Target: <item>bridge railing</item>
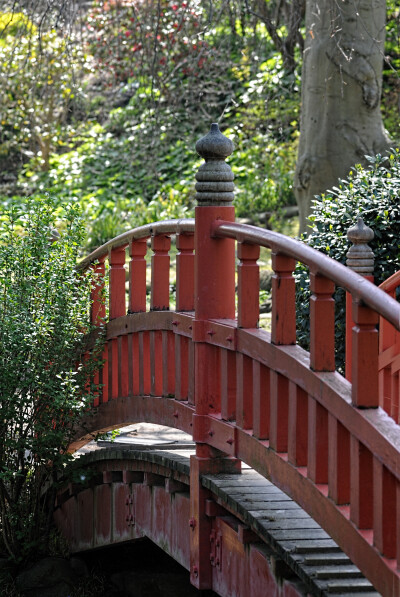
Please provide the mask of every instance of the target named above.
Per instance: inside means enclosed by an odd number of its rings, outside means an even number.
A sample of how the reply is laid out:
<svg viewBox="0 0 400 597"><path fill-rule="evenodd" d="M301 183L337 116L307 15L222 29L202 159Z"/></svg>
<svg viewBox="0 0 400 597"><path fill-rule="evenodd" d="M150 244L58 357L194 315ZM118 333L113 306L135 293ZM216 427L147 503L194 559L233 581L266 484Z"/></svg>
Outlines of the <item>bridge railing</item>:
<svg viewBox="0 0 400 597"><path fill-rule="evenodd" d="M206 161L197 174L197 201L195 221L170 221L143 227L120 236L89 255L81 267L96 266L100 282L93 292L93 322L105 315L105 307L98 299L103 290L105 259L109 259L109 308L105 360L100 379L104 389L95 407L107 407L98 428L129 422L136 416L191 432L197 446L191 465L191 580L198 588L210 588L210 555L201 548L209 541L210 524L205 513L205 495L199 479L202 472L221 472L237 461L246 462L298 501L339 544L385 597L400 595L400 577L396 567L400 559L400 428L379 407L377 322L380 316L400 331L400 306L393 298L356 273L298 241L268 230L234 223L232 171L223 161L233 149L214 124L211 133L196 146ZM334 286L344 287L352 297L352 384L335 371ZM310 354L296 345L295 281L292 273L298 260L310 269ZM271 333L258 328L259 310L259 247L269 247L272 252L272 308ZM169 253L171 235L177 235L177 296L175 313L169 310ZM148 238L153 249L150 311L146 313L146 254ZM129 247L129 298L126 302L126 251ZM237 258L237 312L235 305L235 247ZM311 541L313 532L300 528L299 532Z"/></svg>
<svg viewBox="0 0 400 597"><path fill-rule="evenodd" d="M381 317L379 324L379 392L381 399L381 407L399 424L400 412L400 334L394 325L388 322L385 318ZM400 271L398 271L379 286L384 291L395 300L397 290L400 285Z"/></svg>

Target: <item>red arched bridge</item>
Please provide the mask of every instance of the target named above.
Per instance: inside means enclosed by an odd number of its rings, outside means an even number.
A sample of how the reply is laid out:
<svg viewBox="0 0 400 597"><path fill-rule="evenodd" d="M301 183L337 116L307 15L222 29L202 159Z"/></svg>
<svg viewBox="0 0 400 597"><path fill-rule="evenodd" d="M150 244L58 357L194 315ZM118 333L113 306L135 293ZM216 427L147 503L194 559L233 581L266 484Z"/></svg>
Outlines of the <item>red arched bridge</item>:
<svg viewBox="0 0 400 597"><path fill-rule="evenodd" d="M92 319L95 323L107 317L104 363L99 375L102 390L71 449L81 447L94 433L142 421L178 428L192 435L196 447L189 459L188 454L149 452L109 452L90 457L87 466L94 473L91 487L70 487L59 493L56 517L74 549L86 549L147 534L189 569L192 584L201 589L212 588L221 595L293 595L362 592L389 597L400 596L400 436L398 422L397 332L400 328L400 306L394 298L355 272L298 241L270 231L234 222L232 171L224 160L232 151L231 143L214 124L209 134L198 142L196 150L206 160L197 173L195 220L163 221L127 232L93 252L81 266L96 268L99 283L93 291ZM335 370L335 304L332 296L336 286L346 288L351 306L352 329L348 341L349 381ZM295 281L292 274L298 260L310 269L310 353L296 345ZM271 333L259 328L259 247L270 248L273 268ZM176 238L176 308L170 305L170 238ZM146 306L146 256L149 240L152 247L150 305ZM377 322L381 316L386 335L379 355ZM99 299L106 284L108 293L108 311ZM126 265L129 260L129 299L126 294Z"/></svg>

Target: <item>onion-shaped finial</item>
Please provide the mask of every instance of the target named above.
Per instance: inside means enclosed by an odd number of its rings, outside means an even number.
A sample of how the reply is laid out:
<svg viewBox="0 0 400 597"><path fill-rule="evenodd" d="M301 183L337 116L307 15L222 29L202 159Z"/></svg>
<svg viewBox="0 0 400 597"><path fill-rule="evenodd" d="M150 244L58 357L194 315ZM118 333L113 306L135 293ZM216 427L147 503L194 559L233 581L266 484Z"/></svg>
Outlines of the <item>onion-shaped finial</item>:
<svg viewBox="0 0 400 597"><path fill-rule="evenodd" d="M374 239L374 233L372 229L364 224L363 217L358 217L357 223L348 230L347 237L353 244L347 253L346 265L354 271L365 276L372 276L374 271L374 254L373 252L367 243Z"/></svg>
<svg viewBox="0 0 400 597"><path fill-rule="evenodd" d="M206 160L199 169L196 175L197 184L196 185L196 199L200 205L204 206L217 205L230 205L234 197L234 186L233 182L234 176L229 165L225 163L225 159L233 152L234 147L232 141L222 134L217 123L213 123L209 133L196 142L196 152Z"/></svg>

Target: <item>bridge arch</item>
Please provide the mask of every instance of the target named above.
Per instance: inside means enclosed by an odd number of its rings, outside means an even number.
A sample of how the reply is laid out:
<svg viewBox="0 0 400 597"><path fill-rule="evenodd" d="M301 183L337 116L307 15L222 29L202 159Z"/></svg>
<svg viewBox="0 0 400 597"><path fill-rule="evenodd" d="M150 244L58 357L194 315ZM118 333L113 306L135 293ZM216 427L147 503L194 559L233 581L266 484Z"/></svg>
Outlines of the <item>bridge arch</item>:
<svg viewBox="0 0 400 597"><path fill-rule="evenodd" d="M99 380L103 388L82 428L78 430L72 450L86 441L90 433L141 420L172 426L191 434L197 446L190 473L190 517L197 522L190 538L190 581L199 588L212 588L212 571L209 556L201 551L209 539L209 529L205 522L205 493L200 479L209 473L229 473L243 461L288 494L321 525L385 597L397 597L400 593L400 579L397 563L400 558L400 465L400 437L398 424L380 408L378 385L378 315L400 330L400 305L364 278L305 245L274 232L235 223L230 192L223 187L231 179L223 161L228 150L219 148L219 133L215 131L199 151L206 161L198 175L198 202L195 219L160 222L125 233L96 250L81 265L96 268L100 282L93 292L92 322L105 316L105 306L98 300L106 279L110 290L104 361ZM353 334L352 384L334 369L334 285L343 286L352 297ZM309 267L311 276L310 333L310 354L296 345L294 267L297 259ZM272 250L272 333L259 329L258 262L260 246ZM176 238L177 254L176 307L170 303L169 271L171 238ZM147 240L152 248L150 306L146 306L146 262ZM129 301L125 299L126 248L129 252ZM235 288L235 249L238 261L236 293ZM110 270L106 278L106 259Z"/></svg>

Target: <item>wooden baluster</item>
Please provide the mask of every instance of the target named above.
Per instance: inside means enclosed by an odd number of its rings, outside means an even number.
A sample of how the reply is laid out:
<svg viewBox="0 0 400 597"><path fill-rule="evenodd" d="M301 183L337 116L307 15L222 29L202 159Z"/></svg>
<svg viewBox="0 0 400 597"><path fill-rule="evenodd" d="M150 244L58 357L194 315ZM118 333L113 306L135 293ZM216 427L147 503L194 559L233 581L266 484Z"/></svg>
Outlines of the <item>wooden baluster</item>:
<svg viewBox="0 0 400 597"><path fill-rule="evenodd" d="M315 371L335 371L335 302L332 296L335 289L334 282L323 276L310 273L310 289L312 294L310 301L310 367Z"/></svg>
<svg viewBox="0 0 400 597"><path fill-rule="evenodd" d="M289 381L289 388L288 437L288 461L292 464L299 467L307 466L308 444L308 397L307 393L293 382Z"/></svg>
<svg viewBox="0 0 400 597"><path fill-rule="evenodd" d="M151 385L150 394L154 396L162 396L163 390L163 361L162 330L149 331L150 339L150 371Z"/></svg>
<svg viewBox="0 0 400 597"><path fill-rule="evenodd" d="M308 478L317 484L323 484L328 483L328 411L314 399L309 396L308 403L308 464L307 472Z"/></svg>
<svg viewBox="0 0 400 597"><path fill-rule="evenodd" d="M259 268L257 263L260 253L260 246L243 243L238 243L237 248L237 256L240 262L238 266L238 327L245 328L254 328L258 327L259 317Z"/></svg>
<svg viewBox="0 0 400 597"><path fill-rule="evenodd" d="M253 425L253 372L252 359L249 357L241 353L236 353L236 374L237 384L236 407L236 422L237 426L243 429L252 429Z"/></svg>
<svg viewBox="0 0 400 597"><path fill-rule="evenodd" d="M356 224L349 229L347 233L347 237L353 244L348 251L347 256L346 265L354 271L365 277L372 282L374 281L374 255L367 243L374 239L374 233L371 228L365 225L362 218L359 217ZM352 346L353 336L352 332L354 325L352 302L352 298L350 294L346 293L346 352L345 375L348 380L352 382L352 374L353 368L352 364L353 350Z"/></svg>
<svg viewBox="0 0 400 597"><path fill-rule="evenodd" d="M150 394L151 385L150 352L150 339L149 332L138 332L139 339L138 343L139 353L139 395L146 395Z"/></svg>
<svg viewBox="0 0 400 597"><path fill-rule="evenodd" d="M100 326L102 322L104 322L106 315L106 307L104 298L105 280L105 255L99 259L97 263L92 266L94 270L93 286L91 292L91 308L90 313L91 323L96 326ZM93 406L97 407L102 400L102 390L100 389L95 396ZM94 383L97 385L101 384L101 372L99 369L94 376Z"/></svg>
<svg viewBox="0 0 400 597"><path fill-rule="evenodd" d="M194 377L195 365L195 345L193 341L189 338L188 347L188 393L187 397L188 399L188 403L194 405L195 403L195 381Z"/></svg>
<svg viewBox="0 0 400 597"><path fill-rule="evenodd" d="M129 334L129 340L131 347L131 357L132 383L132 394L137 397L140 393L140 360L139 337L139 333Z"/></svg>
<svg viewBox="0 0 400 597"><path fill-rule="evenodd" d="M105 286L105 255L99 259L97 263L93 265L94 271L94 276L93 285L91 293L91 323L97 326L99 326L106 316L106 308L103 295Z"/></svg>
<svg viewBox="0 0 400 597"><path fill-rule="evenodd" d="M252 373L253 383L253 435L259 439L268 439L270 428L270 369L258 361L253 360L253 369Z"/></svg>
<svg viewBox="0 0 400 597"><path fill-rule="evenodd" d="M329 438L329 466L328 475L329 495L336 504L348 504L350 501L350 435L348 431L333 415L329 414L328 420Z"/></svg>
<svg viewBox="0 0 400 597"><path fill-rule="evenodd" d="M118 336L118 397L127 397L129 393L129 375L128 340L128 335Z"/></svg>
<svg viewBox="0 0 400 597"><path fill-rule="evenodd" d="M185 233L176 235L176 246L178 250L176 261L176 311L194 311L194 234Z"/></svg>
<svg viewBox="0 0 400 597"><path fill-rule="evenodd" d="M274 271L272 278L272 307L271 330L271 340L273 344L280 345L290 345L296 343L295 299L295 281L292 274L295 267L295 263L294 259L278 254L272 253L272 267Z"/></svg>
<svg viewBox="0 0 400 597"><path fill-rule="evenodd" d="M226 349L221 349L221 415L223 420L231 421L236 419L236 352Z"/></svg>
<svg viewBox="0 0 400 597"><path fill-rule="evenodd" d="M110 266L110 305L109 309L110 315L110 320L122 316L126 315L125 286L126 279L125 264L125 246L124 246L111 249L109 256Z"/></svg>
<svg viewBox="0 0 400 597"><path fill-rule="evenodd" d="M126 279L125 264L125 246L113 248L109 252L110 269L110 306L109 310L110 314L110 320L126 315L125 284ZM121 342L119 338L113 338L108 343L108 382L109 380L108 395L108 399L114 399L118 397L121 384L121 365L119 359L121 352L120 346Z"/></svg>
<svg viewBox="0 0 400 597"><path fill-rule="evenodd" d="M376 327L378 321L378 317L377 313L368 307L360 305L361 304L353 299L353 312L352 316L355 324L352 337L352 404L358 407L379 407L378 360L378 331Z"/></svg>
<svg viewBox="0 0 400 597"><path fill-rule="evenodd" d="M162 396L170 396L175 395L175 339L174 334L170 331L162 331L162 360L163 364L162 371L162 381L163 379L162 392Z"/></svg>
<svg viewBox="0 0 400 597"><path fill-rule="evenodd" d="M361 529L372 529L373 523L373 461L371 452L352 435L350 441L351 484L350 491L350 517L357 527Z"/></svg>
<svg viewBox="0 0 400 597"><path fill-rule="evenodd" d="M136 240L132 240L129 247L129 252L131 259L129 265L129 313L144 312L146 311L146 261L145 257L147 252L147 243L146 239L140 239Z"/></svg>
<svg viewBox="0 0 400 597"><path fill-rule="evenodd" d="M106 344L103 351L102 357L103 365L100 371L100 378L99 380L102 387L101 388L100 403L104 403L108 402L109 389L108 386L108 372L109 368L108 363L108 345Z"/></svg>
<svg viewBox="0 0 400 597"><path fill-rule="evenodd" d="M154 253L152 256L151 263L152 270L151 275L151 309L156 311L169 309L169 279L170 259L169 252L171 244L171 240L169 236L165 235L152 236L151 242L151 246Z"/></svg>
<svg viewBox="0 0 400 597"><path fill-rule="evenodd" d="M110 400L114 399L118 397L119 387L119 361L118 338L112 338L108 343L108 374L109 386L108 399Z"/></svg>
<svg viewBox="0 0 400 597"><path fill-rule="evenodd" d="M387 558L395 558L396 554L398 527L396 498L396 480L394 476L381 462L374 458L373 461L373 483L374 493L373 500L374 510L373 515L374 537L374 544L379 551Z"/></svg>
<svg viewBox="0 0 400 597"><path fill-rule="evenodd" d="M269 435L270 447L278 452L287 452L288 448L288 412L289 384L288 379L275 371L270 370L270 401L271 406L270 415L270 431Z"/></svg>
<svg viewBox="0 0 400 597"><path fill-rule="evenodd" d="M175 380L176 378L175 397L178 400L186 400L188 396L189 370L189 356L188 352L189 348L189 339L185 336L179 334L175 334Z"/></svg>

